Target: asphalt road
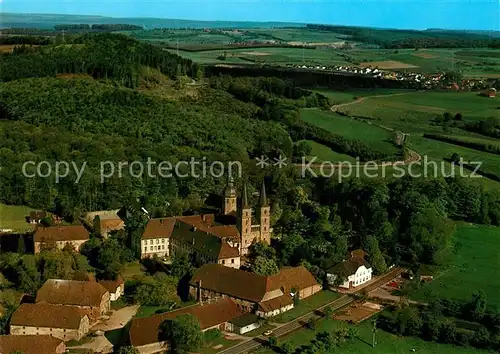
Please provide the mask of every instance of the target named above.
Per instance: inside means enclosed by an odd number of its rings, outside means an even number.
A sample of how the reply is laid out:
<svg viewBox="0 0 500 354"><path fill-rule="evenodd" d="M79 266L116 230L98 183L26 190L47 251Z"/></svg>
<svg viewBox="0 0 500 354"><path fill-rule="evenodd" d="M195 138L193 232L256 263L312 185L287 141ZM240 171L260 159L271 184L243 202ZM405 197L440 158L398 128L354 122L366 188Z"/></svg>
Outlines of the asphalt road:
<svg viewBox="0 0 500 354"><path fill-rule="evenodd" d="M273 331L273 336L279 338L303 327L311 319L317 319L322 317L321 311L328 306L332 307L333 310L336 311L346 306L355 301L354 298L348 295L344 295L336 300L320 307L296 319L281 326ZM264 336L260 336L248 340L225 350L218 352L218 354L241 354L250 352L255 350L267 343L268 338ZM369 292L385 284L395 278L403 272L403 268L395 268L374 282L355 291L355 293L361 292L363 289Z"/></svg>

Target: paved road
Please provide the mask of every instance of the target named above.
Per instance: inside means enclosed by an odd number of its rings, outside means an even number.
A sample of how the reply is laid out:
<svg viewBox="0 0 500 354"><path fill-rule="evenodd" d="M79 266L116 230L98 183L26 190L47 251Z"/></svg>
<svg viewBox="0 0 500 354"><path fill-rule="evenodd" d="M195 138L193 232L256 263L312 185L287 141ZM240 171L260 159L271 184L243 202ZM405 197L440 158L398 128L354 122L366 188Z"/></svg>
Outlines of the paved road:
<svg viewBox="0 0 500 354"><path fill-rule="evenodd" d="M323 317L318 313L329 305L335 312L355 301L350 295L344 295L336 300L320 307L296 319L281 326L273 331L273 336L279 338L301 328L311 319L317 319ZM255 350L267 343L268 338L264 336L260 336L248 340L225 350L218 352L218 354L241 354L250 352ZM400 268L395 268L385 275L381 277L372 283L360 288L355 291L356 293L365 289L368 293L369 292L385 284L402 273L404 269Z"/></svg>
<svg viewBox="0 0 500 354"><path fill-rule="evenodd" d="M140 306L136 305L131 306L127 306L118 310L114 311L109 319L101 322L92 327L91 330L95 331L99 330L104 332L122 328L133 318L139 309Z"/></svg>

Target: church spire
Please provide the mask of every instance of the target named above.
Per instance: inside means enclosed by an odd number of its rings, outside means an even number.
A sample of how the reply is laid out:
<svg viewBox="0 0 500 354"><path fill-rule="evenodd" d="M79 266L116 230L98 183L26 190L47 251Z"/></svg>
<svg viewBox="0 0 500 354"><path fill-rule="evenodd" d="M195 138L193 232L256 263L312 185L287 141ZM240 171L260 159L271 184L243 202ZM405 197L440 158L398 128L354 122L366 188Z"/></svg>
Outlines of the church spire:
<svg viewBox="0 0 500 354"><path fill-rule="evenodd" d="M261 187L260 198L260 206L268 206L266 194L265 185L264 180Z"/></svg>
<svg viewBox="0 0 500 354"><path fill-rule="evenodd" d="M242 209L248 209L249 207L247 193L247 189L246 182L243 187L242 202Z"/></svg>

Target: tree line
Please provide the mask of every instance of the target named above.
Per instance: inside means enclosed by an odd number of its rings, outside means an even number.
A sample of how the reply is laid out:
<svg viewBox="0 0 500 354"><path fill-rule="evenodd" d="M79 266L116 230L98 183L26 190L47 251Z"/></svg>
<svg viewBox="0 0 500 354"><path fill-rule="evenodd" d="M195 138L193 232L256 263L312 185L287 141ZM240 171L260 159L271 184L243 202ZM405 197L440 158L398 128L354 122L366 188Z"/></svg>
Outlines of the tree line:
<svg viewBox="0 0 500 354"><path fill-rule="evenodd" d="M377 319L377 323L382 329L405 336L417 336L426 340L462 346L471 346L479 349L499 351L500 347L500 313L496 310L487 308L487 301L486 296L482 290L478 290L466 304L447 299L438 299L428 307L422 306L418 307L406 306L391 313L385 312Z"/></svg>
<svg viewBox="0 0 500 354"><path fill-rule="evenodd" d="M329 31L350 36L350 40L374 44L386 49L396 49L445 48L498 48L500 45L500 39L488 37L489 36L475 33L460 32L452 31L433 31L429 30L425 31L409 30L371 29L357 27L345 26L323 25L309 24L305 27L312 30Z"/></svg>
<svg viewBox="0 0 500 354"><path fill-rule="evenodd" d="M78 31L76 32L83 31L109 31L107 32L118 31L142 30L141 26L126 24L59 24L54 26L55 31Z"/></svg>
<svg viewBox="0 0 500 354"><path fill-rule="evenodd" d="M441 134L437 134L425 133L423 138L427 138L437 140L453 144L470 148L477 150L495 154L500 154L500 145L492 144L488 144L485 142L479 142L471 141Z"/></svg>

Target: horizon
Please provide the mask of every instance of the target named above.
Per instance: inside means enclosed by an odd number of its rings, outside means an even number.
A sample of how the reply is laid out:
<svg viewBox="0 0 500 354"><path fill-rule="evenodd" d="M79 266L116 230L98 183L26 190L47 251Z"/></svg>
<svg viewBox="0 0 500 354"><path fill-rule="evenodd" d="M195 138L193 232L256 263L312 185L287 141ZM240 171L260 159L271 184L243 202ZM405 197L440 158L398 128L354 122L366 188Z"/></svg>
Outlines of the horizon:
<svg viewBox="0 0 500 354"><path fill-rule="evenodd" d="M124 2L117 0L107 0L88 3L58 0L48 2L21 0L4 0L0 5L1 14L30 15L95 16L119 19L124 18L136 18L187 21L214 22L238 22L316 24L395 29L409 29L418 30L435 29L485 31L500 31L500 0L481 0L472 5L470 0L455 0L451 2L444 0L404 0L400 1L382 0L374 1L366 0L348 1L343 0L339 1L311 0L309 2L297 1L291 3L275 0L254 0L250 2L229 3L222 1L215 3L204 0L177 3L179 2L153 0L147 3L152 7L143 6L135 0Z"/></svg>

